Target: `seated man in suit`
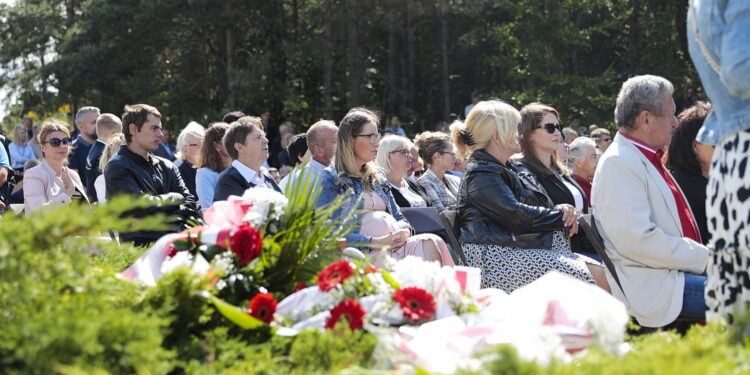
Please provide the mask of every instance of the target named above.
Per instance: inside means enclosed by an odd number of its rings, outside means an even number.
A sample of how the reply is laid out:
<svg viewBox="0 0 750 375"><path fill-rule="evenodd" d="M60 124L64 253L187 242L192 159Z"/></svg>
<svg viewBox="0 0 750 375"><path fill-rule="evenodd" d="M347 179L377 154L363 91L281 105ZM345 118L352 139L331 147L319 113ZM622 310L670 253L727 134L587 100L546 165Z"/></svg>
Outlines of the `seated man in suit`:
<svg viewBox="0 0 750 375"><path fill-rule="evenodd" d="M280 188L273 179L262 166L269 156L269 142L265 135L261 121L258 117L245 116L231 124L223 139L224 145L229 155L233 160L230 167L219 175L214 196L214 202L225 200L231 195L242 196L247 189L260 185L264 185L281 193Z"/></svg>
<svg viewBox="0 0 750 375"><path fill-rule="evenodd" d="M628 310L641 325L648 327L663 327L678 318L704 319L706 310L704 295L706 278L704 274L709 258L709 251L701 242L700 233L687 200L670 174L662 164L663 149L669 145L672 133L677 125L672 83L661 77L646 75L631 78L623 84L616 102L615 118L619 131L612 144L603 155L594 178L592 190L592 203L594 218L603 238L607 253L613 262L621 288L609 272L607 276L614 296L626 304Z"/></svg>

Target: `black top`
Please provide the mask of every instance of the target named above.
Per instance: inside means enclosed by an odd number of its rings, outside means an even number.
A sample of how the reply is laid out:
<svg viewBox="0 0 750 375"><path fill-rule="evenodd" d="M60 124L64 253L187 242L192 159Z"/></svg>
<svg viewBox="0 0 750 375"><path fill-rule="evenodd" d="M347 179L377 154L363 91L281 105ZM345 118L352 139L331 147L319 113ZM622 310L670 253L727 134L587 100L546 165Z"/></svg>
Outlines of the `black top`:
<svg viewBox="0 0 750 375"><path fill-rule="evenodd" d="M199 217L199 207L195 198L189 191L182 180L176 166L168 160L149 153L145 158L129 150L124 144L107 164L104 171L106 186L106 195L108 200L118 194L128 194L146 197L150 199L164 202L164 204L152 206L147 209L130 211L130 215L136 217L144 217L159 212L176 215L181 219L176 222L175 232L186 227L187 221ZM165 234L174 231L146 231L120 234L123 241L133 241L138 245L147 244L156 240Z"/></svg>
<svg viewBox="0 0 750 375"><path fill-rule="evenodd" d="M101 171L99 167L100 160L106 145L103 141L97 140L89 151L85 168L86 179L87 181L86 186L87 194L93 203L97 201L97 196L95 188L95 181L98 176L101 175Z"/></svg>
<svg viewBox="0 0 750 375"><path fill-rule="evenodd" d="M196 188L196 177L197 171L192 164L185 160L180 165L178 168L182 179L188 189L192 195L197 197Z"/></svg>
<svg viewBox="0 0 750 375"><path fill-rule="evenodd" d="M472 153L466 169L465 176L460 186L457 202L458 210L457 222L460 223L460 232L459 243L478 243L528 249L552 249L553 231L564 230L563 216L562 211L553 208L553 204L544 191L534 178L512 161L503 164L482 149Z"/></svg>
<svg viewBox="0 0 750 375"><path fill-rule="evenodd" d="M69 168L76 170L84 187L88 187L88 181L85 168L86 168L87 157L92 145L92 144L87 143L80 134L73 142L71 147L71 151L68 158L69 162Z"/></svg>
<svg viewBox="0 0 750 375"><path fill-rule="evenodd" d="M700 175L691 174L675 170L672 173L677 183L683 192L690 207L699 229L701 235L702 243L707 244L711 234L708 230L705 204L706 200L706 190L708 179Z"/></svg>
<svg viewBox="0 0 750 375"><path fill-rule="evenodd" d="M426 202L428 207L432 206L431 205L431 201L423 186L417 182L416 178L410 177L404 177L411 191L419 195ZM398 189L390 189L393 195L397 205L400 207L411 207L410 203L401 193Z"/></svg>
<svg viewBox="0 0 750 375"><path fill-rule="evenodd" d="M226 200L231 195L242 196L246 190L256 186L255 184L249 183L235 167L233 165L218 176L214 198L214 202ZM283 192L271 177L264 173L263 176L264 177L266 186L275 190L280 193Z"/></svg>
<svg viewBox="0 0 750 375"><path fill-rule="evenodd" d="M526 162L521 163L537 180L542 186L549 197L555 205L562 204L569 204L575 208L575 200L573 195L561 179L563 179L577 188L583 198L583 213L588 214L589 202L583 190L575 181L572 177L563 175L547 174L542 174L536 167ZM579 230L571 239L571 247L572 251L580 253L594 253L595 249L588 239L583 231Z"/></svg>

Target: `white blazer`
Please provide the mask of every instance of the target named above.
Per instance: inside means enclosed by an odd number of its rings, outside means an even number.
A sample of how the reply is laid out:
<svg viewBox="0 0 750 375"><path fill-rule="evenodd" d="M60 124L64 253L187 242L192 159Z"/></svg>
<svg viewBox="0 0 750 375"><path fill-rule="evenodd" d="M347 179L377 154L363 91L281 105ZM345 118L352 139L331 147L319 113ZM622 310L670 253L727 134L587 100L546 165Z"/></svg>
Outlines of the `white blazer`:
<svg viewBox="0 0 750 375"><path fill-rule="evenodd" d="M24 172L23 185L25 211L27 215L40 208L50 205L69 204L72 199L66 192L62 178L57 176L56 173L46 160L42 159L40 164ZM74 170L68 169L72 181L76 188L83 196L88 201L87 197L79 176Z"/></svg>
<svg viewBox="0 0 750 375"><path fill-rule="evenodd" d="M659 172L642 152L626 138L618 134L599 162L593 182L591 199L594 218L603 238L607 253L611 259L624 291L624 296L611 274L607 270L607 278L614 296L624 303L640 324L647 327L661 327L674 321L681 312L684 286L684 272L700 274L705 271L709 258L709 250L702 244L684 237L675 200L671 190Z"/></svg>

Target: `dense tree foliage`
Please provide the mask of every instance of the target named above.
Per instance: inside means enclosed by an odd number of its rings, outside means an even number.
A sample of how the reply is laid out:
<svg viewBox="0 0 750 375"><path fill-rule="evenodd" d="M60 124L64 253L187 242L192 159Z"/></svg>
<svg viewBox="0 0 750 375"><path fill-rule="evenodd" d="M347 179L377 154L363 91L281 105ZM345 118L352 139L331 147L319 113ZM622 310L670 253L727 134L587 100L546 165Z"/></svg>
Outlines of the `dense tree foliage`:
<svg viewBox="0 0 750 375"><path fill-rule="evenodd" d="M338 119L352 105L369 105L400 116L410 132L430 128L453 113L461 114L474 89L484 97L497 96L517 106L539 100L559 108L566 122L574 112L584 115L584 124L611 122L615 95L623 79L636 74L651 73L666 76L680 90L695 81L685 42L686 0L280 0L224 0L18 0L9 5L0 5L0 63L6 71L0 82L19 96L20 104L11 109L15 117L29 111L48 113L67 103L74 109L83 105L97 105L105 111L119 113L125 103L146 102L158 107L165 114L165 126L176 129L191 120L209 123L228 110L238 109L255 114L268 109L276 122L287 119L307 125L320 118Z"/></svg>

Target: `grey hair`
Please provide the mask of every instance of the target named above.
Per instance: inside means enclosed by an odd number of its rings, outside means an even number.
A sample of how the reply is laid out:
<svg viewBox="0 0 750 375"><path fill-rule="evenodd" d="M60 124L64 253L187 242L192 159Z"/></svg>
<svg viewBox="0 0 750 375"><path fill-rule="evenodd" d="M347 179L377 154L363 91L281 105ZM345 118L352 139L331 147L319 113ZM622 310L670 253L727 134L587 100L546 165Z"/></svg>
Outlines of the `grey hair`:
<svg viewBox="0 0 750 375"><path fill-rule="evenodd" d="M674 88L671 82L662 77L653 75L643 75L630 78L623 84L616 100L616 107L614 113L617 126L621 128L633 129L635 125L635 118L643 111L647 111L657 115L663 114L663 99L666 94L670 96L674 93Z"/></svg>
<svg viewBox="0 0 750 375"><path fill-rule="evenodd" d="M187 125L180 133L178 136L176 147L178 151L175 156L180 160L185 160L185 157L181 150L185 146L187 145L187 135L191 135L197 138L203 139L205 136L205 128L200 124L194 121L190 121Z"/></svg>
<svg viewBox="0 0 750 375"><path fill-rule="evenodd" d="M75 118L75 124L78 125L80 121L82 121L84 116L89 113L94 112L98 114L102 114L99 108L98 107L90 106L86 106L81 108L77 111Z"/></svg>
<svg viewBox="0 0 750 375"><path fill-rule="evenodd" d="M588 137L578 137L569 145L568 158L568 162L585 158L585 146L590 146L596 153L596 144L594 140Z"/></svg>

